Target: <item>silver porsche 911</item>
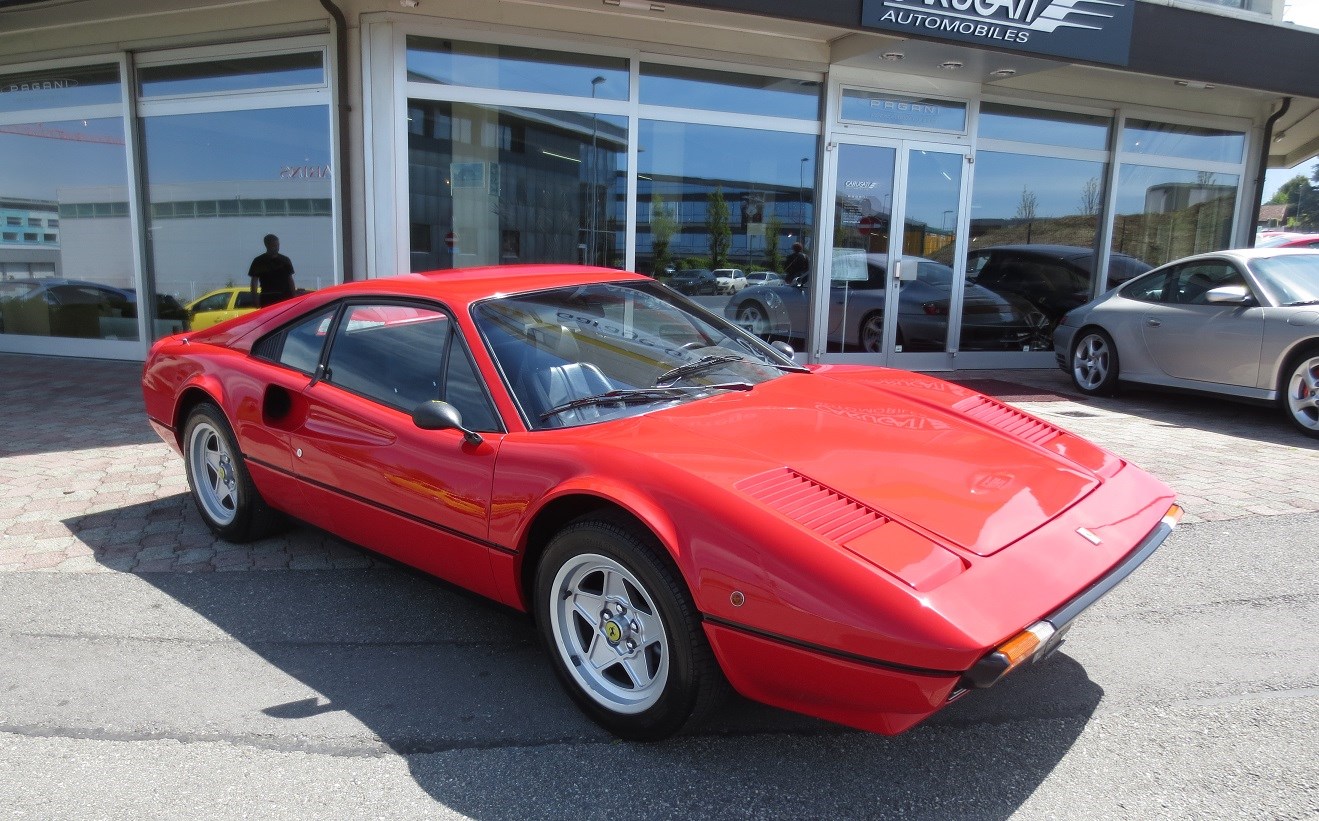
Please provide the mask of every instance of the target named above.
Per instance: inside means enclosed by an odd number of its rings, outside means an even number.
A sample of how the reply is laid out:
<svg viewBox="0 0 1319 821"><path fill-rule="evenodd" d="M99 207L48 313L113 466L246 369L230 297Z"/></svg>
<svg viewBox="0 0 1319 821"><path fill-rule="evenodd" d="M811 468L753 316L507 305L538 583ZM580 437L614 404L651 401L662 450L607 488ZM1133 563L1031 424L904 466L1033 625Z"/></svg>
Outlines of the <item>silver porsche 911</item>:
<svg viewBox="0 0 1319 821"><path fill-rule="evenodd" d="M1092 395L1113 394L1121 381L1207 392L1245 400L1278 404L1294 425L1309 436L1319 437L1319 251L1284 248L1221 251L1184 258L1155 269L1065 314L1054 332L1054 348L1059 366L1070 374L1079 391Z"/></svg>

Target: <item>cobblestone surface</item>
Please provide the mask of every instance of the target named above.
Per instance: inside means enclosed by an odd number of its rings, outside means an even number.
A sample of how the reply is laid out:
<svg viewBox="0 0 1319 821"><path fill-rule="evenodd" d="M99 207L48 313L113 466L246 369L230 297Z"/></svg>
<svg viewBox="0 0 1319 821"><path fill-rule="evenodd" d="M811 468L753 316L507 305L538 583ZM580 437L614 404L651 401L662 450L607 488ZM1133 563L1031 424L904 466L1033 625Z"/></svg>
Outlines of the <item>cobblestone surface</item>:
<svg viewBox="0 0 1319 821"><path fill-rule="evenodd" d="M181 457L157 438L146 423L139 386L139 363L0 354L0 572L214 572L372 568L382 563L372 555L312 527L296 527L279 536L244 546L217 540L203 524L189 497ZM1090 399L1074 394L1060 371L1016 370L946 374L1101 444L1161 477L1177 491L1191 522L1319 511L1319 497L1311 485L1319 469L1319 443L1293 430L1278 411L1222 401L1132 390L1115 399Z"/></svg>

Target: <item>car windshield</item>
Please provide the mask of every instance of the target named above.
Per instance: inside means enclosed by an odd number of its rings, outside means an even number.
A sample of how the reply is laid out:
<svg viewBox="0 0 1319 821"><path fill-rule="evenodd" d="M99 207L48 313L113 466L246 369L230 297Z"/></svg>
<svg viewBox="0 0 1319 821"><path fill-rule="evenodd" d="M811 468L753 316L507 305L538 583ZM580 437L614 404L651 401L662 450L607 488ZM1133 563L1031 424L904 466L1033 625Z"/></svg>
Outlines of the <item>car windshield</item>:
<svg viewBox="0 0 1319 821"><path fill-rule="evenodd" d="M1307 254L1282 255L1251 260L1249 266L1259 279L1262 286L1280 306L1319 303L1319 253Z"/></svg>
<svg viewBox="0 0 1319 821"><path fill-rule="evenodd" d="M473 314L488 347L529 426L535 429L574 426L630 416L732 390L744 390L800 367L774 349L726 321L691 305L661 286L648 282L619 282L567 287L488 300L478 305Z"/></svg>

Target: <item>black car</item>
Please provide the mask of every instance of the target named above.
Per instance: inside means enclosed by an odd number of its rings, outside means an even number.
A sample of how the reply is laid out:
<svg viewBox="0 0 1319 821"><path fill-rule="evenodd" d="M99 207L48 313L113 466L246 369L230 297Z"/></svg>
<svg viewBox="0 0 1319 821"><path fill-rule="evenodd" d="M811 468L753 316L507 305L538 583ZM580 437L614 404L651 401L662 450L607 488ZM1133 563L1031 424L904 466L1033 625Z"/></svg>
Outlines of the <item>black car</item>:
<svg viewBox="0 0 1319 821"><path fill-rule="evenodd" d="M666 281L667 285L684 294L691 295L714 295L717 291L716 277L712 271L707 269L687 269L678 271Z"/></svg>
<svg viewBox="0 0 1319 821"><path fill-rule="evenodd" d="M1091 248L1062 245L1019 245L994 246L970 251L967 258L967 280L1002 294L1013 294L1024 298L1045 314L1051 327L1068 311L1089 301L1092 296L1093 271L1095 251ZM1104 290L1109 290L1151 269L1151 265L1125 254L1111 253Z"/></svg>

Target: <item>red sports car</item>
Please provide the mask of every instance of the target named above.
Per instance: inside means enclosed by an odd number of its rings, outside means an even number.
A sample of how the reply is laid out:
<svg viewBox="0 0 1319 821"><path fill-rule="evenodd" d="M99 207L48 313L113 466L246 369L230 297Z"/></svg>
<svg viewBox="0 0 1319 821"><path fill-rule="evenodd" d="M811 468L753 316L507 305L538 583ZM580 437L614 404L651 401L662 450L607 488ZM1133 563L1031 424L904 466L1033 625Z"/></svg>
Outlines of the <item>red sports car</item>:
<svg viewBox="0 0 1319 821"><path fill-rule="evenodd" d="M292 516L532 615L559 677L585 713L621 737L650 740L672 734L708 713L728 687L759 701L879 733L902 732L974 688L988 687L1018 665L1050 655L1078 614L1127 576L1163 542L1180 515L1169 488L1134 466L1066 431L967 389L921 375L872 367L798 364L789 356L645 276L563 264L437 272L358 282L321 290L204 330L161 339L152 349L142 378L149 422L182 455L197 508L211 529L232 542L260 538Z"/></svg>

